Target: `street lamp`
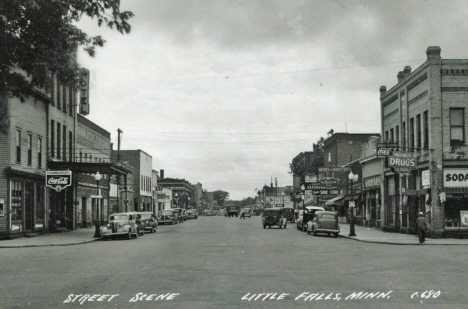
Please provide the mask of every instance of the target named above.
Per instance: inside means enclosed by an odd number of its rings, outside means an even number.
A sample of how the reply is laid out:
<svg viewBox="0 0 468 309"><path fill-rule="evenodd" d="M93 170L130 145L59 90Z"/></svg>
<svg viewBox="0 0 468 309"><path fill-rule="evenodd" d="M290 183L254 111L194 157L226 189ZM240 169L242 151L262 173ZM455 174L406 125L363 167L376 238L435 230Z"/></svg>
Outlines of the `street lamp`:
<svg viewBox="0 0 468 309"><path fill-rule="evenodd" d="M357 236L355 232L354 220L354 216L355 202L353 199L354 198L353 193L353 183L354 181L358 181L358 175L353 174L352 170L351 170L348 176L351 186L351 192L350 211L350 232L348 236Z"/></svg>
<svg viewBox="0 0 468 309"><path fill-rule="evenodd" d="M97 205L97 213L98 217L96 221L95 222L95 233L94 237L101 237L100 228L100 219L99 221L100 212L101 212L99 208L99 182L102 178L102 175L101 175L98 170L94 177L97 183L97 196L96 201Z"/></svg>
<svg viewBox="0 0 468 309"><path fill-rule="evenodd" d="M282 202L283 206L284 207L285 207L284 200L284 196L285 194L283 190L282 194L283 200L283 204Z"/></svg>

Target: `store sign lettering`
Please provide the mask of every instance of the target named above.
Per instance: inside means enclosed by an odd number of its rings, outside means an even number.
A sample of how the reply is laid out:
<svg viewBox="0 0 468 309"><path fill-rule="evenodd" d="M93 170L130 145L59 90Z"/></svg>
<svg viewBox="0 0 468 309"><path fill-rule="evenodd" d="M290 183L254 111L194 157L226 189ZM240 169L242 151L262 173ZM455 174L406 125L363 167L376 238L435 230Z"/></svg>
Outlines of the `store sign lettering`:
<svg viewBox="0 0 468 309"><path fill-rule="evenodd" d="M408 173L412 170L416 169L417 165L416 162L417 164L416 158L410 153L396 153L393 155L388 157L388 167L393 168L394 168L395 172L400 173Z"/></svg>
<svg viewBox="0 0 468 309"><path fill-rule="evenodd" d="M468 170L466 169L444 169L443 173L444 175L444 186L447 187L468 187Z"/></svg>
<svg viewBox="0 0 468 309"><path fill-rule="evenodd" d="M51 188L58 192L62 191L65 187L71 186L72 182L72 172L70 171L46 171L46 186Z"/></svg>

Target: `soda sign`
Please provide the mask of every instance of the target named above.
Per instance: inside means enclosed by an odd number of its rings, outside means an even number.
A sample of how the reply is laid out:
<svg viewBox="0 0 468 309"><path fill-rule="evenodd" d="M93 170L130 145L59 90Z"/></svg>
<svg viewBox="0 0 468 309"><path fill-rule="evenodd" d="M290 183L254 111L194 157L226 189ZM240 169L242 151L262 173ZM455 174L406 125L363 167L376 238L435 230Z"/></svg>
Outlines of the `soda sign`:
<svg viewBox="0 0 468 309"><path fill-rule="evenodd" d="M398 173L408 173L412 170L417 168L417 161L416 157L413 156L413 154L407 153L396 153L391 156L388 157L388 167L392 168Z"/></svg>
<svg viewBox="0 0 468 309"><path fill-rule="evenodd" d="M46 171L46 186L51 188L58 192L62 191L65 187L71 186L72 182L72 172L70 171Z"/></svg>
<svg viewBox="0 0 468 309"><path fill-rule="evenodd" d="M459 168L460 169L445 169L443 170L444 180L444 186L447 187L468 187L468 170Z"/></svg>

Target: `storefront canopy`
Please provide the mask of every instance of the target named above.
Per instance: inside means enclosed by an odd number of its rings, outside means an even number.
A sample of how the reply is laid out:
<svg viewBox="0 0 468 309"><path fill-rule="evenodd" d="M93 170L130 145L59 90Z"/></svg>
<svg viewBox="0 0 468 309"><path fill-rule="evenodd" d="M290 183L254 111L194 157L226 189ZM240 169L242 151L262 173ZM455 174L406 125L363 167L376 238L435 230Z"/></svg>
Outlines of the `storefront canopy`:
<svg viewBox="0 0 468 309"><path fill-rule="evenodd" d="M342 196L338 196L336 197L331 199L325 202L325 206L329 206L336 205L340 206L341 204L340 202L346 197Z"/></svg>

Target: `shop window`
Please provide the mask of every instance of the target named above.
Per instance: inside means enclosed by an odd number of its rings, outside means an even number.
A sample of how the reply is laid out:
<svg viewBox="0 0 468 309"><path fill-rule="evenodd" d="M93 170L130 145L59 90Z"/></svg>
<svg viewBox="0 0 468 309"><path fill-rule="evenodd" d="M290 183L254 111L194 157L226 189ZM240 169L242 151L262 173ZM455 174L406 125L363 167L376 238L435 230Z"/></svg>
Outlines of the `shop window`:
<svg viewBox="0 0 468 309"><path fill-rule="evenodd" d="M55 121L53 120L51 120L51 135L50 142L51 140L50 149L50 153L51 157L54 157L55 155Z"/></svg>
<svg viewBox="0 0 468 309"><path fill-rule="evenodd" d="M451 146L458 146L464 144L464 109L462 108L451 108L450 111L450 142Z"/></svg>
<svg viewBox="0 0 468 309"><path fill-rule="evenodd" d="M23 183L19 181L12 181L12 185L11 194L12 198L11 205L11 220L14 221L22 221L23 217L22 209L23 199Z"/></svg>
<svg viewBox="0 0 468 309"><path fill-rule="evenodd" d="M38 138L38 143L37 147L38 153L37 152L38 158L38 167L41 168L42 166L42 138Z"/></svg>
<svg viewBox="0 0 468 309"><path fill-rule="evenodd" d="M19 163L21 162L21 132L20 130L16 130L16 162Z"/></svg>
<svg viewBox="0 0 468 309"><path fill-rule="evenodd" d="M32 164L32 135L30 134L28 134L28 146L27 159L28 161L27 163L30 167Z"/></svg>
<svg viewBox="0 0 468 309"><path fill-rule="evenodd" d="M395 141L394 136L394 129L390 129L390 141L393 142Z"/></svg>

